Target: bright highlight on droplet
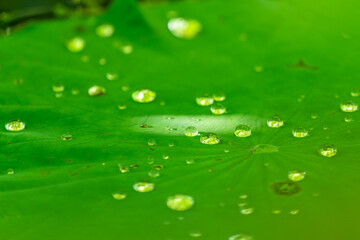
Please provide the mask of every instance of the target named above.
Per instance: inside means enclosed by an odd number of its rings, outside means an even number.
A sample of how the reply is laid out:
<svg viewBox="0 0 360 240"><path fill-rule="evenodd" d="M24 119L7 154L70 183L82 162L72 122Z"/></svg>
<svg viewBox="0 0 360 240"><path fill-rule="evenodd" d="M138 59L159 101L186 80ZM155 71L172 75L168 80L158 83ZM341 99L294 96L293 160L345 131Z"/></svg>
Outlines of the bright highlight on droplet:
<svg viewBox="0 0 360 240"><path fill-rule="evenodd" d="M59 93L64 91L65 89L64 85L60 83L56 84L55 83L52 87L52 89L55 93Z"/></svg>
<svg viewBox="0 0 360 240"><path fill-rule="evenodd" d="M202 29L202 25L199 21L192 19L177 18L173 18L169 20L168 24L168 28L171 33L176 37L183 39L193 39Z"/></svg>
<svg viewBox="0 0 360 240"><path fill-rule="evenodd" d="M238 137L247 137L251 135L251 130L249 126L245 125L240 125L236 127L234 131L234 135Z"/></svg>
<svg viewBox="0 0 360 240"><path fill-rule="evenodd" d="M25 127L25 123L19 119L12 119L8 121L5 125L6 130L9 131L22 131Z"/></svg>
<svg viewBox="0 0 360 240"><path fill-rule="evenodd" d="M186 128L185 131L185 135L189 137L194 137L198 135L198 130L197 128L193 126L190 126Z"/></svg>
<svg viewBox="0 0 360 240"><path fill-rule="evenodd" d="M220 103L214 103L211 107L210 109L213 114L218 115L224 114L226 111L226 107L225 107Z"/></svg>
<svg viewBox="0 0 360 240"><path fill-rule="evenodd" d="M284 124L283 120L277 115L274 115L273 117L267 120L267 125L272 128L278 128L283 126Z"/></svg>
<svg viewBox="0 0 360 240"><path fill-rule="evenodd" d="M297 138L302 138L308 136L308 130L305 128L300 126L295 128L292 131L293 136Z"/></svg>
<svg viewBox="0 0 360 240"><path fill-rule="evenodd" d="M346 100L348 101L343 101L340 105L341 110L344 112L354 112L358 110L358 104L355 102L351 100Z"/></svg>
<svg viewBox="0 0 360 240"><path fill-rule="evenodd" d="M85 40L79 37L76 37L68 41L66 45L69 51L74 52L79 52L83 50L86 44Z"/></svg>
<svg viewBox="0 0 360 240"><path fill-rule="evenodd" d="M101 24L103 25L99 25L96 29L96 31L95 31L98 36L103 37L105 38L110 37L114 34L115 29L113 25L109 24Z"/></svg>
<svg viewBox="0 0 360 240"><path fill-rule="evenodd" d="M326 157L332 157L336 155L337 153L337 147L336 149L335 145L328 143L324 144L323 144L319 146L318 151L320 154Z"/></svg>
<svg viewBox="0 0 360 240"><path fill-rule="evenodd" d="M194 201L193 197L187 195L178 194L168 197L167 202L167 206L171 209L177 211L185 211L193 207L194 203Z"/></svg>
<svg viewBox="0 0 360 240"><path fill-rule="evenodd" d="M200 142L204 144L212 145L220 143L220 139L216 133L205 133L200 136Z"/></svg>
<svg viewBox="0 0 360 240"><path fill-rule="evenodd" d="M137 90L132 93L132 98L135 102L144 103L148 103L154 101L156 97L156 93L154 91L147 89L140 89L142 90Z"/></svg>
<svg viewBox="0 0 360 240"><path fill-rule="evenodd" d="M106 89L100 86L95 85L91 87L90 87L88 91L89 96L94 97L96 97L104 95L106 93Z"/></svg>
<svg viewBox="0 0 360 240"><path fill-rule="evenodd" d="M213 104L214 100L213 97L206 93L199 95L196 97L196 103L201 106L208 106L212 104Z"/></svg>
<svg viewBox="0 0 360 240"><path fill-rule="evenodd" d="M248 235L242 234L236 234L238 235L234 235L228 238L230 239L227 240L253 240L253 237Z"/></svg>
<svg viewBox="0 0 360 240"><path fill-rule="evenodd" d="M155 184L151 182L138 182L133 185L133 189L138 192L142 192L142 193L146 192L150 192L154 190L155 186Z"/></svg>
<svg viewBox="0 0 360 240"><path fill-rule="evenodd" d="M288 172L288 178L292 181L296 182L301 181L306 177L306 172L298 170L292 170Z"/></svg>

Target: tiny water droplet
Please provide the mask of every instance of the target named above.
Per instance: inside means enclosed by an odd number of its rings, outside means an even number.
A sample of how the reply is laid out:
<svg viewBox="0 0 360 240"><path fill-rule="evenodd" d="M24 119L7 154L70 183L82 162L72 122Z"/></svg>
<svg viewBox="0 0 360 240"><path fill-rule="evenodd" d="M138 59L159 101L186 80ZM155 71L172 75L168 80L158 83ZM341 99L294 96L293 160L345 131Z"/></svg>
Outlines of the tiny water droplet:
<svg viewBox="0 0 360 240"><path fill-rule="evenodd" d="M345 123L346 122L350 122L353 121L352 117L350 115L346 115L344 118Z"/></svg>
<svg viewBox="0 0 360 240"><path fill-rule="evenodd" d="M202 235L202 233L198 231L194 230L194 231L189 232L189 236L194 237L201 237Z"/></svg>
<svg viewBox="0 0 360 240"><path fill-rule="evenodd" d="M235 129L234 131L234 135L238 137L247 137L251 135L251 130L249 126L245 125L238 125Z"/></svg>
<svg viewBox="0 0 360 240"><path fill-rule="evenodd" d="M79 94L79 90L76 88L74 88L71 90L71 94L74 95L78 95Z"/></svg>
<svg viewBox="0 0 360 240"><path fill-rule="evenodd" d="M144 193L145 192L150 192L154 190L155 186L155 184L151 182L138 182L133 185L133 189L138 192Z"/></svg>
<svg viewBox="0 0 360 240"><path fill-rule="evenodd" d="M248 235L242 234L237 234L235 235L234 235L228 238L230 239L227 240L253 240L253 237Z"/></svg>
<svg viewBox="0 0 360 240"><path fill-rule="evenodd" d="M212 145L220 143L220 139L216 133L205 133L200 136L200 142L204 144Z"/></svg>
<svg viewBox="0 0 360 240"><path fill-rule="evenodd" d="M186 162L188 165L194 164L195 163L194 159L187 159Z"/></svg>
<svg viewBox="0 0 360 240"><path fill-rule="evenodd" d="M169 159L169 155L168 154L164 154L163 153L162 158L166 160Z"/></svg>
<svg viewBox="0 0 360 240"><path fill-rule="evenodd" d="M8 170L7 168L7 174L10 175L14 174L14 169L13 168L9 168Z"/></svg>
<svg viewBox="0 0 360 240"><path fill-rule="evenodd" d="M63 92L65 89L64 85L60 83L56 84L55 83L52 87L52 90L56 93Z"/></svg>
<svg viewBox="0 0 360 240"><path fill-rule="evenodd" d="M153 102L154 101L156 97L156 93L154 91L147 89L140 89L142 90L137 90L132 93L132 99L136 102L142 103L146 103Z"/></svg>
<svg viewBox="0 0 360 240"><path fill-rule="evenodd" d="M169 147L174 147L175 145L173 141L170 141L168 144Z"/></svg>
<svg viewBox="0 0 360 240"><path fill-rule="evenodd" d="M354 112L358 110L358 104L355 102L351 100L346 100L348 101L343 101L340 105L341 110L344 112Z"/></svg>
<svg viewBox="0 0 360 240"><path fill-rule="evenodd" d="M226 107L224 106L220 103L214 103L210 108L210 109L213 114L220 115L225 113L226 111Z"/></svg>
<svg viewBox="0 0 360 240"><path fill-rule="evenodd" d="M354 97L358 97L360 95L360 91L357 89L353 89L352 91L351 89L350 95Z"/></svg>
<svg viewBox="0 0 360 240"><path fill-rule="evenodd" d="M128 86L123 86L121 87L122 91L126 92L129 91L130 87Z"/></svg>
<svg viewBox="0 0 360 240"><path fill-rule="evenodd" d="M120 164L118 164L119 170L121 173L126 173L130 171L130 168L127 166L123 166Z"/></svg>
<svg viewBox="0 0 360 240"><path fill-rule="evenodd" d="M5 125L6 130L9 131L22 131L25 127L25 123L19 119L12 119L8 121Z"/></svg>
<svg viewBox="0 0 360 240"><path fill-rule="evenodd" d="M61 98L63 95L63 93L61 92L57 92L59 93L55 93L55 97L57 98Z"/></svg>
<svg viewBox="0 0 360 240"><path fill-rule="evenodd" d="M113 34L115 30L114 26L110 24L101 24L103 25L99 25L96 29L96 31L95 31L98 36L105 38L111 37Z"/></svg>
<svg viewBox="0 0 360 240"><path fill-rule="evenodd" d="M78 37L74 37L68 41L66 45L69 51L74 52L79 52L83 50L86 44L85 40L82 38Z"/></svg>
<svg viewBox="0 0 360 240"><path fill-rule="evenodd" d="M281 212L281 210L279 209L276 209L272 210L272 213L275 214L280 214Z"/></svg>
<svg viewBox="0 0 360 240"><path fill-rule="evenodd" d="M122 47L122 50L124 54L131 54L133 51L133 46L131 45L126 45Z"/></svg>
<svg viewBox="0 0 360 240"><path fill-rule="evenodd" d="M112 195L114 199L118 200L122 200L126 198L127 197L126 193L122 192L118 191L120 192L114 192Z"/></svg>
<svg viewBox="0 0 360 240"><path fill-rule="evenodd" d="M105 65L107 61L105 58L100 58L99 61L99 65Z"/></svg>
<svg viewBox="0 0 360 240"><path fill-rule="evenodd" d="M199 21L192 19L186 19L179 17L181 18L173 18L169 20L168 24L168 28L171 33L176 37L183 39L193 39L202 29L202 25Z"/></svg>
<svg viewBox="0 0 360 240"><path fill-rule="evenodd" d="M267 125L272 128L278 128L283 126L284 124L283 120L277 115L274 115L273 117L267 120Z"/></svg>
<svg viewBox="0 0 360 240"><path fill-rule="evenodd" d="M301 181L306 177L306 172L298 170L292 170L288 172L288 178L292 181L296 182Z"/></svg>
<svg viewBox="0 0 360 240"><path fill-rule="evenodd" d="M292 209L289 213L292 215L295 215L299 213L299 210L297 209L293 210Z"/></svg>
<svg viewBox="0 0 360 240"><path fill-rule="evenodd" d="M104 95L106 93L106 89L100 86L95 85L91 87L88 90L88 92L89 96L94 97L96 97Z"/></svg>
<svg viewBox="0 0 360 240"><path fill-rule="evenodd" d="M314 113L313 114L312 113L310 117L313 119L317 119L318 117L318 115Z"/></svg>
<svg viewBox="0 0 360 240"><path fill-rule="evenodd" d="M255 209L251 207L249 208L243 208L240 210L241 214L246 215L252 214L254 210Z"/></svg>
<svg viewBox="0 0 360 240"><path fill-rule="evenodd" d="M72 140L72 134L68 132L67 132L65 133L61 136L62 141L63 140Z"/></svg>
<svg viewBox="0 0 360 240"><path fill-rule="evenodd" d="M302 138L308 136L308 130L305 128L300 126L295 128L292 131L293 136L297 138Z"/></svg>
<svg viewBox="0 0 360 240"><path fill-rule="evenodd" d="M184 211L188 210L193 207L194 203L194 201L193 197L187 195L177 194L169 197L168 196L167 202L167 206L171 209L177 211Z"/></svg>
<svg viewBox="0 0 360 240"><path fill-rule="evenodd" d="M332 157L336 155L337 153L337 147L336 149L335 145L328 143L320 145L318 149L318 153L319 153L324 156L327 157Z"/></svg>
<svg viewBox="0 0 360 240"><path fill-rule="evenodd" d="M224 101L226 98L225 94L222 92L216 92L218 93L214 93L213 96L214 101L221 102L219 101Z"/></svg>
<svg viewBox="0 0 360 240"><path fill-rule="evenodd" d="M185 135L189 137L194 137L198 135L198 130L197 128L193 126L190 126L186 128L185 131Z"/></svg>
<svg viewBox="0 0 360 240"><path fill-rule="evenodd" d="M272 187L272 188L277 195L291 196L301 191L301 189L295 182L289 181L285 181L283 182L278 182L273 184Z"/></svg>
<svg viewBox="0 0 360 240"><path fill-rule="evenodd" d="M155 178L160 176L160 172L157 170L150 170L148 173L149 176Z"/></svg>
<svg viewBox="0 0 360 240"><path fill-rule="evenodd" d="M208 93L204 93L202 94L197 96L196 99L196 103L201 106L208 106L213 104L214 100L212 96L211 97Z"/></svg>
<svg viewBox="0 0 360 240"><path fill-rule="evenodd" d="M153 165L152 168L156 170L160 170L164 168L163 167L162 165Z"/></svg>
<svg viewBox="0 0 360 240"><path fill-rule="evenodd" d="M118 107L119 110L124 110L128 107L124 104L119 104Z"/></svg>
<svg viewBox="0 0 360 240"><path fill-rule="evenodd" d="M150 138L149 140L148 138L148 144L149 146L153 146L156 145L156 140L154 138Z"/></svg>
<svg viewBox="0 0 360 240"><path fill-rule="evenodd" d="M114 73L109 73L111 72L107 73L106 72L106 77L107 79L113 81L111 80L116 80L118 78L118 74Z"/></svg>

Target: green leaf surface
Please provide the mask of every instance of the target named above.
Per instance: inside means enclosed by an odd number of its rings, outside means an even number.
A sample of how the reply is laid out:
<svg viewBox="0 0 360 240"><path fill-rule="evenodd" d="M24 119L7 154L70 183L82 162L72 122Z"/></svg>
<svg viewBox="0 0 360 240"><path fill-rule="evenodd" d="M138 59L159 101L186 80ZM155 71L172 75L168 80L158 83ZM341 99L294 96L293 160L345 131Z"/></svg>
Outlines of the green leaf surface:
<svg viewBox="0 0 360 240"><path fill-rule="evenodd" d="M19 132L8 132L3 126L0 137L0 238L10 240L118 239L175 240L193 239L195 231L201 233L199 239L214 240L226 239L237 234L251 235L255 240L354 239L358 236L360 162L360 117L358 112L346 114L340 110L340 102L347 100L360 101L349 93L360 88L358 65L359 42L358 17L359 1L260 0L248 1L229 0L189 1L138 5L132 0L117 0L104 16L89 18L33 22L17 33L0 39L0 118L3 125L10 119L19 118L25 122L26 128ZM167 29L168 11L176 11L179 16L196 19L203 24L203 30L193 40L176 39ZM196 105L195 96L203 92L214 93L218 91L225 92L227 114L213 115L208 107ZM301 192L285 195L274 194L274 183L288 181L288 172L295 169L306 171L308 177L296 183ZM196 202L192 208L183 212L173 211L166 206L167 197L179 193L192 196ZM196 126L200 132L216 132L222 141L216 145L202 145L197 137L185 137L184 132L187 126ZM157 93L156 101L150 103L136 103L131 98L131 92L148 87ZM86 48L78 54L67 50L65 43L76 35L86 40ZM116 30L112 38L101 38L95 34L95 28L101 23L112 23ZM327 158L317 153L318 146L330 142L338 148L337 156ZM155 183L154 191L146 193L133 191L133 184L144 179ZM252 135L246 138L233 136L234 127L244 123L252 128ZM285 121L282 128L269 128L265 121L276 113ZM291 130L299 125L310 129L308 138L294 138ZM107 90L103 96L90 97L87 92L92 85L102 86ZM62 97L56 98L51 86L60 82L66 87ZM163 165L159 178L152 178L147 175L154 165ZM117 191L126 192L127 198L116 201L111 194ZM119 166L139 166L126 173L119 172ZM130 54L123 54L122 47L129 45L135 50ZM72 140L66 142L60 138L66 132L72 133ZM117 73L119 77L112 81L106 79L106 73ZM154 138L158 145L148 146L149 138ZM253 209L252 214L241 214L244 209ZM100 65L99 58L106 58L106 64ZM125 104L127 109L119 110L118 104ZM344 122L345 116L350 116L354 121ZM249 150L258 145L260 153ZM193 159L195 164L186 164L187 159ZM78 95L71 94L74 89L79 91ZM7 174L10 167L15 174ZM85 55L90 61L83 62Z"/></svg>

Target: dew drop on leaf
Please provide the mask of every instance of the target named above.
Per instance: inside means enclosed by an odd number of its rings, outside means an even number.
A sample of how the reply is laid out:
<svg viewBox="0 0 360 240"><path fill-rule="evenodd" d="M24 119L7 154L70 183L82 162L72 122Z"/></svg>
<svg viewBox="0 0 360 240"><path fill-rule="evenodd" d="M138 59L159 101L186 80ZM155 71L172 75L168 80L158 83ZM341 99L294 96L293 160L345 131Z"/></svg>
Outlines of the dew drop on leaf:
<svg viewBox="0 0 360 240"><path fill-rule="evenodd" d="M350 122L353 121L352 117L348 115L347 114L344 118L345 123L346 122Z"/></svg>
<svg viewBox="0 0 360 240"><path fill-rule="evenodd" d="M61 137L61 139L66 141L67 140L72 140L72 134L68 132L64 133Z"/></svg>
<svg viewBox="0 0 360 240"><path fill-rule="evenodd" d="M149 138L148 141L148 145L151 146L157 145L156 144L156 140L153 138Z"/></svg>
<svg viewBox="0 0 360 240"><path fill-rule="evenodd" d="M292 170L288 172L288 177L291 181L295 182L302 181L306 176L306 172L298 170Z"/></svg>
<svg viewBox="0 0 360 240"><path fill-rule="evenodd" d="M25 123L19 119L12 119L8 121L5 125L5 129L8 131L22 131L25 127Z"/></svg>
<svg viewBox="0 0 360 240"><path fill-rule="evenodd" d="M189 137L194 137L198 135L198 130L197 128L193 126L190 126L186 128L185 131L185 135Z"/></svg>
<svg viewBox="0 0 360 240"><path fill-rule="evenodd" d="M56 93L63 92L65 90L65 86L63 84L59 83L56 84L55 83L52 87L52 90Z"/></svg>
<svg viewBox="0 0 360 240"><path fill-rule="evenodd" d="M201 106L207 106L212 105L214 101L213 97L206 93L204 93L202 94L197 96L196 99L195 98L197 104Z"/></svg>
<svg viewBox="0 0 360 240"><path fill-rule="evenodd" d="M159 177L160 176L160 172L157 170L151 170L148 172L148 176L149 176L153 178Z"/></svg>
<svg viewBox="0 0 360 240"><path fill-rule="evenodd" d="M119 104L118 107L119 110L124 110L128 107L124 104Z"/></svg>
<svg viewBox="0 0 360 240"><path fill-rule="evenodd" d="M121 48L123 49L121 49L124 54L131 54L133 51L133 46L131 45L126 45Z"/></svg>
<svg viewBox="0 0 360 240"><path fill-rule="evenodd" d="M348 101L343 101L340 105L341 110L344 112L354 112L358 110L358 104L355 102L351 100L346 100Z"/></svg>
<svg viewBox="0 0 360 240"><path fill-rule="evenodd" d="M7 174L10 175L14 174L14 169L13 168L9 168L8 170L7 168Z"/></svg>
<svg viewBox="0 0 360 240"><path fill-rule="evenodd" d="M114 73L109 73L111 72L107 73L106 74L106 78L111 81L114 80L116 80L118 78L118 74Z"/></svg>
<svg viewBox="0 0 360 240"><path fill-rule="evenodd" d="M221 102L219 101L224 101L226 98L225 94L222 92L216 92L218 93L214 93L213 96L214 101Z"/></svg>
<svg viewBox="0 0 360 240"><path fill-rule="evenodd" d="M66 45L69 51L74 52L79 52L83 50L86 44L86 43L84 39L79 37L74 37L76 38L73 38L68 41Z"/></svg>
<svg viewBox="0 0 360 240"><path fill-rule="evenodd" d="M105 58L100 58L99 61L99 65L105 65L107 61Z"/></svg>
<svg viewBox="0 0 360 240"><path fill-rule="evenodd" d="M192 19L177 18L173 18L169 20L168 24L168 28L171 33L176 37L183 39L193 39L202 29L202 25L199 21Z"/></svg>
<svg viewBox="0 0 360 240"><path fill-rule="evenodd" d="M167 202L167 206L171 209L177 211L184 211L188 210L193 207L194 203L194 201L193 197L187 195L177 194L169 197L168 196Z"/></svg>
<svg viewBox="0 0 360 240"><path fill-rule="evenodd" d="M194 237L201 237L202 235L202 233L198 231L194 230L195 231L190 231L189 234L189 236Z"/></svg>
<svg viewBox="0 0 360 240"><path fill-rule="evenodd" d="M220 103L217 103L213 104L210 108L211 112L216 115L220 115L225 113L226 111L226 107L225 107Z"/></svg>
<svg viewBox="0 0 360 240"><path fill-rule="evenodd" d="M200 142L204 144L212 145L220 143L220 139L216 133L205 133L200 136Z"/></svg>
<svg viewBox="0 0 360 240"><path fill-rule="evenodd" d="M155 186L155 184L151 182L138 182L133 185L133 189L138 192L144 193L145 192L150 192L154 190Z"/></svg>
<svg viewBox="0 0 360 240"><path fill-rule="evenodd" d="M114 199L118 200L122 200L126 198L127 197L126 193L122 192L114 192L112 195Z"/></svg>
<svg viewBox="0 0 360 240"><path fill-rule="evenodd" d="M350 94L350 95L354 97L358 97L360 94L359 90L355 89L351 91Z"/></svg>
<svg viewBox="0 0 360 240"><path fill-rule="evenodd" d="M89 96L94 97L96 97L104 95L106 93L106 89L100 86L95 85L91 87L88 90L88 92Z"/></svg>
<svg viewBox="0 0 360 240"><path fill-rule="evenodd" d="M230 239L227 240L253 240L253 237L248 235L242 234L237 234L235 235L234 235L228 238Z"/></svg>
<svg viewBox="0 0 360 240"><path fill-rule="evenodd" d="M234 135L238 137L247 137L251 135L251 130L249 126L245 125L240 125L236 127L234 131Z"/></svg>
<svg viewBox="0 0 360 240"><path fill-rule="evenodd" d="M295 128L292 131L292 135L297 138L302 138L308 136L308 130L305 128L300 126Z"/></svg>
<svg viewBox="0 0 360 240"><path fill-rule="evenodd" d="M194 159L187 159L186 162L188 165L194 164L195 163Z"/></svg>
<svg viewBox="0 0 360 240"><path fill-rule="evenodd" d="M273 184L272 187L275 193L276 194L278 195L291 196L301 191L301 189L295 182L289 181L286 181L282 182L278 182Z"/></svg>
<svg viewBox="0 0 360 240"><path fill-rule="evenodd" d="M327 157L332 157L336 155L337 153L337 147L336 149L335 145L328 143L320 145L318 149L318 153L319 153L324 156Z"/></svg>
<svg viewBox="0 0 360 240"><path fill-rule="evenodd" d="M99 25L96 29L96 31L95 31L98 36L105 38L111 37L114 34L115 30L114 26L110 24L101 24L103 25Z"/></svg>
<svg viewBox="0 0 360 240"><path fill-rule="evenodd" d="M156 93L154 91L147 89L140 89L142 90L137 90L132 93L132 99L136 102L142 103L146 103L153 102L154 101L156 97Z"/></svg>
<svg viewBox="0 0 360 240"><path fill-rule="evenodd" d="M267 125L272 128L278 128L283 126L284 124L283 120L277 115L274 115L273 117L267 120Z"/></svg>
<svg viewBox="0 0 360 240"><path fill-rule="evenodd" d="M250 207L248 208L241 208L240 213L244 215L248 215L253 213L254 209L255 208Z"/></svg>

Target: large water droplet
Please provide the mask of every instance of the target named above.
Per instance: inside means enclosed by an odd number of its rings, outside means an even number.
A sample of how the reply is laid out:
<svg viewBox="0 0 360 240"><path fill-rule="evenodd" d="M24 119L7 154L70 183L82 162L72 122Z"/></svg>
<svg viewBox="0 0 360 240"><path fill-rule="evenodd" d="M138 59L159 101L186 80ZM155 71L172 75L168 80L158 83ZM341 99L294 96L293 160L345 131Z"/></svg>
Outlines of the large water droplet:
<svg viewBox="0 0 360 240"><path fill-rule="evenodd" d="M79 37L76 37L68 41L66 45L67 45L68 50L72 52L79 52L83 50L86 44L85 40Z"/></svg>
<svg viewBox="0 0 360 240"><path fill-rule="evenodd" d="M251 130L249 126L245 125L240 125L236 127L234 131L234 135L238 137L247 137L251 135Z"/></svg>
<svg viewBox="0 0 360 240"><path fill-rule="evenodd" d="M340 105L341 110L344 112L354 112L358 110L358 104L355 102L351 100L346 100L348 101L343 101Z"/></svg>
<svg viewBox="0 0 360 240"><path fill-rule="evenodd" d="M150 192L154 190L155 186L155 184L151 182L138 182L133 185L133 189L138 192L142 192L142 193L146 192Z"/></svg>
<svg viewBox="0 0 360 240"><path fill-rule="evenodd" d="M235 235L234 235L228 238L230 239L227 240L253 240L253 237L248 235L242 234L237 234Z"/></svg>
<svg viewBox="0 0 360 240"><path fill-rule="evenodd" d="M292 170L288 172L288 178L292 181L296 182L301 181L306 177L306 172L298 170Z"/></svg>
<svg viewBox="0 0 360 240"><path fill-rule="evenodd" d="M132 93L132 99L137 102L142 103L148 103L154 101L156 97L156 93L154 91L147 89L140 89L142 90L137 90Z"/></svg>
<svg viewBox="0 0 360 240"><path fill-rule="evenodd" d="M194 205L194 201L193 197L187 195L178 194L168 197L167 202L167 206L171 209L177 211L184 211L189 209Z"/></svg>
<svg viewBox="0 0 360 240"><path fill-rule="evenodd" d="M106 89L100 86L95 85L91 87L90 87L88 91L89 96L94 97L96 97L104 95L106 93Z"/></svg>
<svg viewBox="0 0 360 240"><path fill-rule="evenodd" d="M305 128L300 126L295 128L292 131L293 136L297 138L302 138L308 136L308 130Z"/></svg>
<svg viewBox="0 0 360 240"><path fill-rule="evenodd" d="M225 107L220 103L216 103L212 105L210 109L213 114L220 115L225 113L226 111L226 107Z"/></svg>
<svg viewBox="0 0 360 240"><path fill-rule="evenodd" d="M216 133L205 133L200 136L200 142L204 144L212 145L220 143L220 139Z"/></svg>
<svg viewBox="0 0 360 240"><path fill-rule="evenodd" d="M273 117L267 120L267 125L272 128L278 128L283 126L284 124L283 120L277 115L274 115Z"/></svg>
<svg viewBox="0 0 360 240"><path fill-rule="evenodd" d="M8 121L5 125L6 130L11 131L22 131L25 127L25 123L19 119L12 119Z"/></svg>
<svg viewBox="0 0 360 240"><path fill-rule="evenodd" d="M212 104L213 104L214 100L213 97L206 93L199 95L196 97L196 103L201 106L208 106Z"/></svg>
<svg viewBox="0 0 360 240"><path fill-rule="evenodd" d="M332 157L336 155L337 153L337 147L336 149L335 145L328 143L324 144L323 144L319 146L318 151L320 154L326 157Z"/></svg>
<svg viewBox="0 0 360 240"><path fill-rule="evenodd" d="M194 137L198 135L198 130L197 128L193 126L190 126L186 128L185 131L185 135L189 137Z"/></svg>
<svg viewBox="0 0 360 240"><path fill-rule="evenodd" d="M111 37L113 34L115 30L114 26L110 24L101 24L103 25L99 25L96 29L96 33L98 36L106 38L107 37Z"/></svg>
<svg viewBox="0 0 360 240"><path fill-rule="evenodd" d="M169 20L168 24L168 28L171 33L175 36L179 38L186 39L192 39L200 32L202 28L202 24L198 21L193 19L175 18L173 18Z"/></svg>

